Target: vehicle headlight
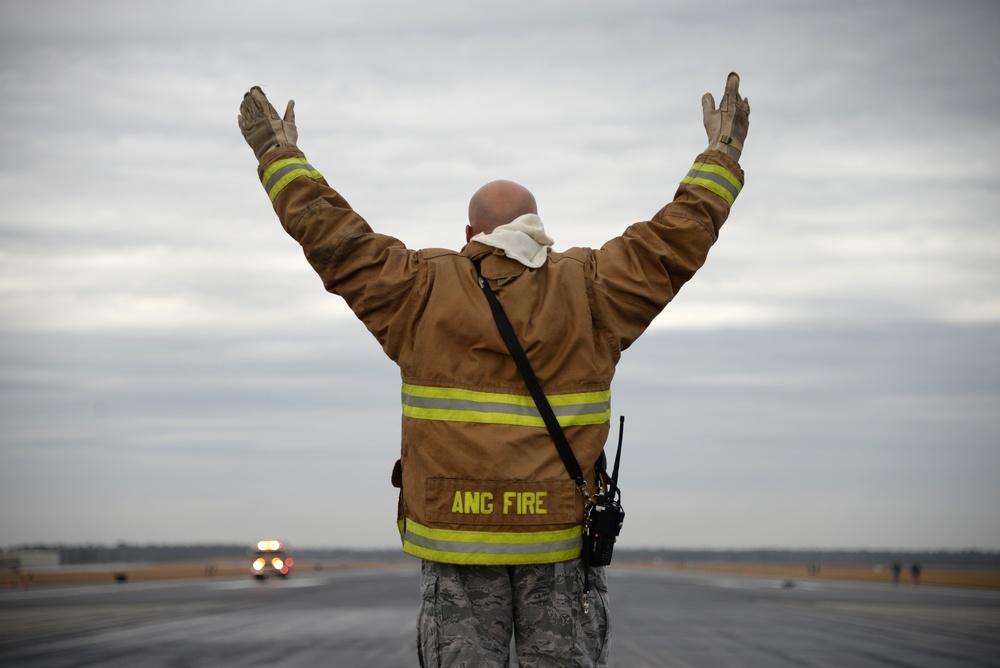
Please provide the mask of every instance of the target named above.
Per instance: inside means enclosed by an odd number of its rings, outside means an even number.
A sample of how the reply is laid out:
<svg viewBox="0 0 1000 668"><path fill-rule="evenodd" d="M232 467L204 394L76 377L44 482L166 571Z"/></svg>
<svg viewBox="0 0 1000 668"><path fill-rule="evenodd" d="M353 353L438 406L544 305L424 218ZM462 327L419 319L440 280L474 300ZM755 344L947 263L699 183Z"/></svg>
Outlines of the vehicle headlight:
<svg viewBox="0 0 1000 668"><path fill-rule="evenodd" d="M277 557L272 559L271 563L274 568L280 571L284 565L281 559Z"/></svg>
<svg viewBox="0 0 1000 668"><path fill-rule="evenodd" d="M253 562L253 566L254 570L261 571L264 567L266 562L263 558L258 558Z"/></svg>

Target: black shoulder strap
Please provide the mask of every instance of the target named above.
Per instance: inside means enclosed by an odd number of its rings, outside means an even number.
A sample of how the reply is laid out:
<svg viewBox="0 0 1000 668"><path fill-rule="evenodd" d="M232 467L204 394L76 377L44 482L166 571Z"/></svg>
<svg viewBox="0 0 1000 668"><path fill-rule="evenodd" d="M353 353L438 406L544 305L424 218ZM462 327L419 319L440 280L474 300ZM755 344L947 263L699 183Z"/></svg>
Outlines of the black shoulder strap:
<svg viewBox="0 0 1000 668"><path fill-rule="evenodd" d="M569 475L583 492L587 488L583 474L568 442L527 358L525 353L509 321L489 283L482 275L480 262L475 263L479 279L479 283L488 300L500 333L526 384L530 393L563 461Z"/></svg>

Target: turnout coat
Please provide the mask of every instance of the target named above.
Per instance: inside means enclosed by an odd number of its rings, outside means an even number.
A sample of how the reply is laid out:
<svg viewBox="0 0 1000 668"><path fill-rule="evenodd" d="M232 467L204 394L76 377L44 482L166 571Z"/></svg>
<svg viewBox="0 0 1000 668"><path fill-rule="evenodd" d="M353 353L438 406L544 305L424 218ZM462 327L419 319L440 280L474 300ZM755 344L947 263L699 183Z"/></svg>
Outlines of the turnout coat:
<svg viewBox="0 0 1000 668"><path fill-rule="evenodd" d="M579 248L550 253L544 265L533 270L506 256L502 250L473 241L459 252L441 249L411 250L396 238L376 233L295 147L284 147L263 155L258 173L285 230L298 242L328 291L342 296L401 371L402 443L394 481L400 488L398 523L404 551L420 558L446 563L506 565L559 562L580 556L584 501L569 475L497 329L474 267L477 260L504 308L588 480L594 485L594 467L608 435L611 415L611 383L619 357L703 264L745 180L739 165L717 150L700 154L671 201L647 221L635 223L599 249Z"/></svg>

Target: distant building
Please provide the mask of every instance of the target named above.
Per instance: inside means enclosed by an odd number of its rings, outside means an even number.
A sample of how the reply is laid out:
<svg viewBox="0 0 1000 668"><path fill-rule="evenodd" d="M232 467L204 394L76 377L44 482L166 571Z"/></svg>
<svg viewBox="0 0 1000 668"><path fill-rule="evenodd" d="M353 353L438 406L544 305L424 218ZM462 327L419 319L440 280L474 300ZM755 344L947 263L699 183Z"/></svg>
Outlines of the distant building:
<svg viewBox="0 0 1000 668"><path fill-rule="evenodd" d="M23 549L6 551L0 554L0 565L5 568L19 568L23 569L55 567L60 566L60 554L58 550L42 549Z"/></svg>

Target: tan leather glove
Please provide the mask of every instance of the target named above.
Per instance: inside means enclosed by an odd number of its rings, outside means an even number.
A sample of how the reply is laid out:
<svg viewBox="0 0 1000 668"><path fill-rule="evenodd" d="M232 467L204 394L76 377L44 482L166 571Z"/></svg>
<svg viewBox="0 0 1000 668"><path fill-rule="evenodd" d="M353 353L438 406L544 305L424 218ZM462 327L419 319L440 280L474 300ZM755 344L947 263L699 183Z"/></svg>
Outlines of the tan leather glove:
<svg viewBox="0 0 1000 668"><path fill-rule="evenodd" d="M725 92L718 109L715 108L715 100L709 92L702 97L704 121L709 141L708 150L720 150L738 161L740 157L749 126L750 107L748 99L739 97L739 75L733 72L728 75Z"/></svg>
<svg viewBox="0 0 1000 668"><path fill-rule="evenodd" d="M295 146L297 139L297 131L294 121L294 100L289 100L283 117L279 117L275 109L270 103L260 87L255 86L246 93L240 108L238 123L245 139L259 160L270 150L284 146Z"/></svg>

